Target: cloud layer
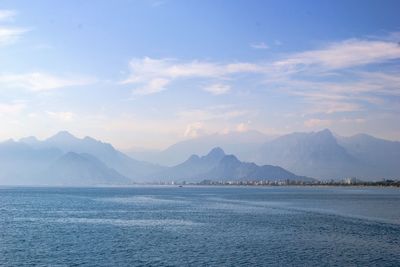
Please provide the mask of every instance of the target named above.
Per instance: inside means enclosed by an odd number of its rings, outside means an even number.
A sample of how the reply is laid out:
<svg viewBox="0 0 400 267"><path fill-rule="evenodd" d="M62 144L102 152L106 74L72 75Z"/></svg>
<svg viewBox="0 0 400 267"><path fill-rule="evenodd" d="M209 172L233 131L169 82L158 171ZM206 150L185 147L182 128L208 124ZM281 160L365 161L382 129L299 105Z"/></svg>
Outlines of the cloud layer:
<svg viewBox="0 0 400 267"><path fill-rule="evenodd" d="M32 73L16 74L0 74L0 84L7 87L12 87L21 88L36 92L43 91L47 91L66 87L75 86L80 86L90 84L95 82L96 80L93 78L67 77L69 78L54 75L46 73L36 72L30 72Z"/></svg>

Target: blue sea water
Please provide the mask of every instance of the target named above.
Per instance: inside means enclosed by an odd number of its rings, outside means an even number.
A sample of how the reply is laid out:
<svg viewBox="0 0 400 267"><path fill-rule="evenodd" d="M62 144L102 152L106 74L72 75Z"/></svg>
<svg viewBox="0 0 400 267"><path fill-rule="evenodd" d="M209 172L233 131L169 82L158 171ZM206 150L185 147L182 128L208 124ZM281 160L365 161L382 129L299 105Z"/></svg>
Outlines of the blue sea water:
<svg viewBox="0 0 400 267"><path fill-rule="evenodd" d="M310 187L134 187L130 188L0 188L0 266L7 266L270 266L400 266L400 190L392 188L329 187L325 188Z"/></svg>

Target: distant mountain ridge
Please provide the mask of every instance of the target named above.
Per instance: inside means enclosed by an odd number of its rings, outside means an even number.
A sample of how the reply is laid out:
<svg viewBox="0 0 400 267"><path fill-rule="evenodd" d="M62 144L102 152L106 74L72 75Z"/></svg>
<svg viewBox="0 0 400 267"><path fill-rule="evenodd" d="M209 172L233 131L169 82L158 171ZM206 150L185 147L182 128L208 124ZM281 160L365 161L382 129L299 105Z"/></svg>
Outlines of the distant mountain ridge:
<svg viewBox="0 0 400 267"><path fill-rule="evenodd" d="M312 176L323 179L342 179L348 177L356 177L366 180L375 180L383 178L392 179L396 179L400 178L400 142L396 142L379 139L364 134L351 137L340 137L334 136L330 130L326 129L318 132L304 133L296 133L285 135L263 144L253 155L250 160L260 164L273 164L281 166L300 175Z"/></svg>
<svg viewBox="0 0 400 267"><path fill-rule="evenodd" d="M229 153L239 156L240 159L246 159L250 157L253 151L259 148L260 144L272 139L273 136L266 135L257 131L251 130L253 131L239 132L232 132L221 134L212 134L186 140L176 143L161 151L143 151L143 149L138 151L131 150L126 152L133 157L167 166L174 166L184 161L193 154L202 155L206 154L212 149L216 147L220 147Z"/></svg>
<svg viewBox="0 0 400 267"><path fill-rule="evenodd" d="M243 133L206 137L199 140L193 139L171 146L166 156L175 151L179 154L178 158L188 153L194 144L194 149L203 151L216 141L226 138L224 145L231 144L237 139L237 147L249 145L246 149L237 150L238 154L226 155L223 149L217 146L206 151L204 156L199 156L192 153L178 164L168 167L136 160L117 150L110 144L99 141L90 137L78 138L64 131L44 140L31 137L22 138L18 141L10 140L0 142L0 185L71 185L130 184L134 182L177 181L187 181L198 182L205 179L218 180L275 179L298 179L303 180L309 177L326 180L353 177L363 180L400 179L400 142L384 140L364 134L347 137L335 136L330 130L326 129L322 131L306 133L294 133L267 140L256 132L248 135Z"/></svg>
<svg viewBox="0 0 400 267"><path fill-rule="evenodd" d="M140 180L140 178L153 172L161 170L163 168L157 165L135 160L117 150L110 144L99 141L90 137L78 138L65 131L61 131L55 135L42 141L39 141L35 138L30 137L21 139L20 142L23 142L35 148L45 149L52 148L56 148L65 153L70 152L82 153L89 154L97 158L109 167L114 169L123 175L134 180Z"/></svg>
<svg viewBox="0 0 400 267"><path fill-rule="evenodd" d="M111 184L130 184L133 182L147 182L143 178L154 172L160 171L164 167L148 163L135 160L115 149L112 145L87 137L80 139L65 131L63 131L42 141L32 137L21 138L19 141L8 140L0 143L0 184L21 185L88 185Z"/></svg>
<svg viewBox="0 0 400 267"><path fill-rule="evenodd" d="M113 169L108 167L94 156L87 154L80 154L73 152L68 152L51 164L47 170L43 173L39 180L46 184L71 185L77 186L78 185L119 185L130 184L131 180L117 172ZM54 179L58 179L55 182Z"/></svg>
<svg viewBox="0 0 400 267"><path fill-rule="evenodd" d="M265 180L280 181L285 180L308 181L315 180L311 178L298 176L280 167L268 165L260 166L253 163L242 162L233 155L226 155L222 149L218 147L211 150L207 155L200 157L196 155L192 155L184 162L152 176L153 179L163 180L167 180L195 182L199 182L203 180L222 180L226 181L239 180Z"/></svg>
<svg viewBox="0 0 400 267"><path fill-rule="evenodd" d="M298 175L313 177L324 180L339 179L354 177L365 180L400 179L400 142L384 140L365 134L360 134L349 137L343 137L332 133L328 128L317 132L300 132L283 135L275 138L254 132L249 132L209 135L179 142L160 152L153 151L145 156L149 162L157 162L163 158L171 159L169 163L178 161L182 162L192 154L204 154L211 149L218 146L246 162L253 162L259 165L275 165L280 166ZM136 155L140 158L140 152Z"/></svg>

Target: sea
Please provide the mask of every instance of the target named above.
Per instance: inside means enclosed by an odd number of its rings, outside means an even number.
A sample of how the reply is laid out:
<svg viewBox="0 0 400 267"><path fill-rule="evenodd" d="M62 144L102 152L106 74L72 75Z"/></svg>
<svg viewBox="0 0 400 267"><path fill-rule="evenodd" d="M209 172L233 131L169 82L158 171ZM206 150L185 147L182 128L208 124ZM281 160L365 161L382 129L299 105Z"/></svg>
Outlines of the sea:
<svg viewBox="0 0 400 267"><path fill-rule="evenodd" d="M126 188L56 188L0 187L0 266L400 266L400 188L350 187L298 187L182 186L138 186Z"/></svg>

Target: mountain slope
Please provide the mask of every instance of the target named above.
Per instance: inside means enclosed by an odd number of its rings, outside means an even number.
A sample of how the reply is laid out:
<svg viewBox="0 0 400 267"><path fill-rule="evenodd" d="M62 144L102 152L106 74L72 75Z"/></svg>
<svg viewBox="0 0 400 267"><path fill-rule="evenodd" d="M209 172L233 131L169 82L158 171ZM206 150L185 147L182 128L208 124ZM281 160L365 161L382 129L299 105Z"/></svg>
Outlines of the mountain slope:
<svg viewBox="0 0 400 267"><path fill-rule="evenodd" d="M114 169L123 175L134 180L139 181L149 174L162 170L161 166L135 160L117 150L110 144L101 142L90 137L86 137L82 139L77 138L71 134L65 131L63 131L43 141L39 141L32 138L26 138L19 140L22 142L27 142L31 145L37 148L55 148L59 149L65 153L69 152L84 153L93 155L109 167Z"/></svg>
<svg viewBox="0 0 400 267"><path fill-rule="evenodd" d="M267 165L259 166L253 163L242 162L237 159L234 155L226 155L213 169L208 172L198 177L204 177L205 179L222 180L263 180L280 181L284 180L301 181L310 181L315 180L310 178L298 176L280 167L276 166Z"/></svg>
<svg viewBox="0 0 400 267"><path fill-rule="evenodd" d="M5 185L12 185L35 184L36 179L40 176L41 172L47 168L50 164L52 162L62 155L62 151L54 148L41 148L35 149L28 145L20 142L16 142L11 140L0 143L0 184Z"/></svg>
<svg viewBox="0 0 400 267"><path fill-rule="evenodd" d="M232 132L224 134L215 134L203 136L182 141L172 145L163 151L133 151L127 152L133 157L152 162L168 166L174 166L182 162L192 155L192 154L203 155L215 147L220 147L229 153L235 154L242 159L246 159L250 157L255 150L259 148L261 144L272 138L256 131L247 131L245 132Z"/></svg>
<svg viewBox="0 0 400 267"><path fill-rule="evenodd" d="M259 166L253 163L247 163L239 161L234 155L226 155L221 148L213 148L206 156L200 157L196 155L193 155L183 163L163 171L152 177L153 180L166 181L178 181L199 182L205 179L214 180L287 180L311 180L305 177L300 177L279 167L273 166Z"/></svg>
<svg viewBox="0 0 400 267"><path fill-rule="evenodd" d="M129 184L130 180L117 172L115 170L108 167L94 156L87 154L80 154L73 152L68 152L50 165L47 170L43 172L38 182L53 185L72 185L76 186L83 185L93 185L106 184L110 185L123 184Z"/></svg>
<svg viewBox="0 0 400 267"><path fill-rule="evenodd" d="M348 153L359 160L364 165L363 169L359 170L360 175L366 177L385 178L396 179L400 178L400 142L379 139L369 135L363 134L360 134L349 137L338 137L338 143L348 151Z"/></svg>
<svg viewBox="0 0 400 267"><path fill-rule="evenodd" d="M200 157L196 155L192 155L184 162L173 167L168 168L150 177L154 179L159 179L172 181L173 180L189 180L193 178L197 175L208 171L217 165L218 163L225 155L224 151L220 148L214 148L205 156Z"/></svg>
<svg viewBox="0 0 400 267"><path fill-rule="evenodd" d="M319 132L305 133L295 133L283 136L264 144L254 156L254 161L259 164L268 164L277 165L301 175L316 177L324 179L334 179L343 178L349 176L353 176L357 174L357 170L360 166L359 160L348 153L345 148L339 145L332 133L327 129Z"/></svg>

